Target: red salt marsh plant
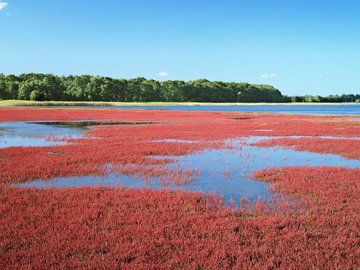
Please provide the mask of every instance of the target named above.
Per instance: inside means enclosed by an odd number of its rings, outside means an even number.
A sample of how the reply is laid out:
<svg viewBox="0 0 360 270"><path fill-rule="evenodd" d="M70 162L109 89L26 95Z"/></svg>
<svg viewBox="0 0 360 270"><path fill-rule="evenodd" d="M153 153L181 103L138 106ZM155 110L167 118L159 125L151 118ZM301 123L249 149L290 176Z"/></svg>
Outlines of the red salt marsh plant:
<svg viewBox="0 0 360 270"><path fill-rule="evenodd" d="M280 138L268 140L261 141L257 143L253 144L254 146L269 147L280 146L294 149L298 151L307 151L326 154L334 154L342 156L349 159L360 159L360 139L338 139L318 138L315 137L311 138Z"/></svg>
<svg viewBox="0 0 360 270"><path fill-rule="evenodd" d="M174 129L174 139L179 138L187 139L194 137L212 139L237 138L243 135L277 135L299 135L318 136L322 135L335 136L357 136L359 133L360 121L353 121L354 117L342 116L322 116L300 115L262 114L251 113L217 112L160 111L105 109L83 109L69 108L65 109L27 108L0 108L0 121L45 121L54 120L58 121L87 120L91 119L118 122L160 122L170 124ZM180 132L177 136L175 131ZM160 133L164 130L157 130Z"/></svg>
<svg viewBox="0 0 360 270"><path fill-rule="evenodd" d="M162 269L184 268L189 269L275 269L360 269L359 226L359 177L360 169L299 167L259 171L253 176L262 181L271 182L275 190L294 199L288 201L278 200L275 205L260 201L253 205L243 199L239 209L225 208L219 199L198 193L107 188L51 189L14 189L2 184L0 188L0 269L24 268L45 269L53 268ZM223 140L255 135L278 136L298 135L317 136L321 135L351 137L360 135L360 123L351 121L351 117L331 117L288 115L194 112L138 111L99 109L44 109L0 108L0 121L33 120L97 120L133 122L159 122L153 125L129 126L96 126L85 133L90 137L79 139L65 139L71 144L48 147L13 147L0 149L0 183L6 184L71 175L106 174L109 167L123 174L146 176L159 176L164 183L184 183L200 172L196 170L184 170L180 167L168 172L166 165L174 160L176 156L189 154L208 148L232 148ZM339 153L346 150L338 150L341 139L322 146ZM164 139L191 140L194 144L176 141L165 142ZM358 149L356 145L348 144L349 148ZM165 156L157 160L152 156Z"/></svg>
<svg viewBox="0 0 360 270"><path fill-rule="evenodd" d="M224 139L229 139L257 135L264 135L262 130L266 130L265 135L274 136L293 135L326 135L350 137L360 133L360 122L352 121L352 117L329 117L294 115L253 114L235 113L194 112L123 110L101 109L84 109L0 108L0 121L31 120L55 120L59 121L96 119L108 122L157 122L157 124L133 126L109 125L93 127L84 134L89 137L80 139L62 138L57 139L68 141L68 145L45 147L12 147L0 150L0 183L16 183L36 179L48 179L60 176L66 176L107 174L103 167L120 168L118 172L148 177L155 176L163 176L164 182L183 183L185 175L179 177L178 171L168 172L166 165L173 157L201 151L207 148L232 148L224 143ZM150 156L165 156L157 162ZM336 149L335 143L329 149ZM167 139L173 139L173 141L163 141ZM191 181L191 176L186 181Z"/></svg>
<svg viewBox="0 0 360 270"><path fill-rule="evenodd" d="M177 268L196 269L356 269L360 267L359 231L360 183L358 176L360 169L354 169L319 167L292 167L279 170L275 169L260 171L255 174L255 178L273 183L275 189L306 202L306 210L295 214L283 215L258 209L254 211L230 209L222 207L222 202L215 197L206 197L199 193L145 190L98 188L59 189L25 189L1 188L0 205L0 265L1 269L31 268L36 269L62 268L115 269L172 269Z"/></svg>
<svg viewBox="0 0 360 270"><path fill-rule="evenodd" d="M111 137L107 139L83 139L79 142L68 145L45 147L13 147L0 149L0 156L5 157L0 163L0 178L2 183L17 183L27 181L34 179L48 179L60 176L93 175L103 175L109 172L116 172L130 175L147 176L167 176L174 172L173 176L179 175L176 169L170 172L165 166L174 160L170 158L166 158L166 156L177 156L204 149L205 144L167 143L147 142L135 140L130 136L128 140L124 133L119 138ZM165 156L165 157L157 159L152 158L152 156ZM178 178L170 180L176 182ZM184 171L185 176L190 174ZM211 145L211 142L205 145Z"/></svg>

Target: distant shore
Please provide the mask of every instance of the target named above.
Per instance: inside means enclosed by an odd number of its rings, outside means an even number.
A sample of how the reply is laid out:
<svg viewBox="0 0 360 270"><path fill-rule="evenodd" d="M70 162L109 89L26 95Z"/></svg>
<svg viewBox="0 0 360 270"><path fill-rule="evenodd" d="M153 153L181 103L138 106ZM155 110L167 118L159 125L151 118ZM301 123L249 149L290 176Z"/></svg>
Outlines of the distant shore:
<svg viewBox="0 0 360 270"><path fill-rule="evenodd" d="M84 101L39 101L17 100L0 100L0 106L122 106L126 107L133 106L255 106L257 105L266 106L287 105L285 106L302 105L307 105L311 106L315 105L319 106L324 105L333 105L337 106L346 105L360 105L360 103L321 103L312 102L312 103L303 102L285 103L217 103L195 102L110 102L96 101L92 102Z"/></svg>

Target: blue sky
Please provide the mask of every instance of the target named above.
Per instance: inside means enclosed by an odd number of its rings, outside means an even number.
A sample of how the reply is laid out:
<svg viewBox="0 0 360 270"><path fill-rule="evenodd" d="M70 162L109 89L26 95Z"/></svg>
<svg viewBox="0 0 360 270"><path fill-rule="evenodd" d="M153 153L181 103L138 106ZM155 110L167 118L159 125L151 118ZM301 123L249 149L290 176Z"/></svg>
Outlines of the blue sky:
<svg viewBox="0 0 360 270"><path fill-rule="evenodd" d="M360 1L356 0L300 0L241 0L235 1L221 0L117 0L89 1L81 0L0 0L0 72L7 74L18 74L28 72L52 73L60 75L77 74L90 74L124 78L143 77L164 80L171 79L190 80L204 78L211 80L240 81L273 85L287 95L360 93Z"/></svg>

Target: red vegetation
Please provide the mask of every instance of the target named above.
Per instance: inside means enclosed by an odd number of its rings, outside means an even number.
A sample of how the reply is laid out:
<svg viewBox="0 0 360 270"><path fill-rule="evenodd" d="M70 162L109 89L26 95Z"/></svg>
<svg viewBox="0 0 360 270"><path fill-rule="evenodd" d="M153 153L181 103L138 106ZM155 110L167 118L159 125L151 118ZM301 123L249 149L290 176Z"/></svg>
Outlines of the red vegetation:
<svg viewBox="0 0 360 270"><path fill-rule="evenodd" d="M125 174L147 176L160 176L163 182L184 183L200 171L182 171L182 167L169 172L165 165L173 161L173 157L209 148L230 147L224 143L224 139L255 135L264 136L287 136L291 135L322 136L343 136L342 140L322 139L310 139L288 140L288 145L313 151L336 153L355 158L359 158L359 147L357 142L346 138L360 135L360 122L350 117L340 117L200 112L150 111L133 111L102 109L64 109L0 108L0 121L41 120L98 120L130 122L158 122L158 124L133 126L95 126L85 133L91 137L80 139L67 139L71 144L48 147L8 147L0 150L0 269L50 269L97 268L114 269L171 269L175 268L196 269L360 269L360 215L358 210L360 206L360 169L316 167L299 167L258 171L254 176L259 180L273 183L273 188L293 200L279 201L275 205L259 202L252 207L246 200L242 200L240 209L225 208L217 198L196 193L108 188L49 189L12 189L8 184L28 181L32 179L50 179L57 176L96 174L107 174L109 164L112 170ZM163 141L167 139L190 140L195 142ZM166 156L160 159L154 159L149 156ZM224 171L225 177L230 175L231 171ZM349 149L342 147L343 142Z"/></svg>
<svg viewBox="0 0 360 270"><path fill-rule="evenodd" d="M148 156L178 156L209 148L222 147L224 139L255 135L264 136L309 135L321 135L350 137L360 134L360 121L353 121L353 117L289 115L201 112L152 111L107 109L73 109L19 108L0 108L0 121L41 120L54 120L58 121L73 120L87 120L92 119L118 122L158 122L158 124L142 125L122 125L95 126L85 134L93 137L81 139L68 139L72 144L53 147L11 147L0 150L0 183L22 182L34 179L48 179L59 176L87 175L92 174L106 174L105 166L111 165L112 170L133 175L152 176L162 176L163 183L171 182L180 184L192 180L188 173L184 175L181 170L170 172L163 166L170 161L167 157L156 161ZM164 142L163 139L192 140L197 143L175 142Z"/></svg>
<svg viewBox="0 0 360 270"><path fill-rule="evenodd" d="M214 198L195 193L162 191L88 188L74 189L2 189L0 199L0 258L0 269L34 268L39 269L59 268L156 269L190 268L195 269L226 269L230 268L243 269L271 269L275 268L290 269L356 269L360 267L359 230L360 182L358 177L360 169L326 168L301 167L257 172L256 177L262 180L272 182L276 189L301 199L308 205L306 211L291 215L270 214L262 211L252 212L222 208L221 203Z"/></svg>
<svg viewBox="0 0 360 270"><path fill-rule="evenodd" d="M214 139L221 139L225 137L238 137L242 135L279 136L297 135L312 136L359 136L360 122L357 117L347 116L324 116L302 115L263 114L251 113L223 112L206 112L139 110L103 109L87 109L69 108L65 109L43 108L28 108L9 107L5 108L0 108L0 122L7 121L38 121L53 120L60 121L83 120L95 120L129 122L160 122L170 125L176 124L181 132L178 137L185 139L196 137Z"/></svg>
<svg viewBox="0 0 360 270"><path fill-rule="evenodd" d="M360 159L360 139L336 139L318 138L280 138L276 139L266 140L253 144L253 145L257 146L268 147L278 146L285 147L289 147L294 149L298 151L307 151L319 153L340 155L346 158L351 159Z"/></svg>
<svg viewBox="0 0 360 270"><path fill-rule="evenodd" d="M302 201L307 203L308 207L306 214L302 217L296 218L303 221L304 233L301 237L305 240L306 246L302 247L302 252L309 256L307 266L301 268L333 269L358 269L360 266L360 214L359 210L360 204L360 198L359 194L360 188L360 169L333 168L331 167L291 167L278 170L273 169L260 171L253 176L260 180L272 183L274 189L301 199Z"/></svg>

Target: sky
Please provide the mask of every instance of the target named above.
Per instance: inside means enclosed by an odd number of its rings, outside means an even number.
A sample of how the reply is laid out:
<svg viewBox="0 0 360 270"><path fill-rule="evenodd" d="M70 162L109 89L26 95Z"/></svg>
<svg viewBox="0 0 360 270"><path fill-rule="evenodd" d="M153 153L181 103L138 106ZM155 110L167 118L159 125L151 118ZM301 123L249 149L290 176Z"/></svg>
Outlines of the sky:
<svg viewBox="0 0 360 270"><path fill-rule="evenodd" d="M286 95L324 95L349 93L360 94L360 0L354 0L226 0L75 0L0 0L0 73L15 74L34 72L62 75L75 75L88 74L121 78L143 77L160 80L192 80L204 78L210 80L245 82L273 85Z"/></svg>

